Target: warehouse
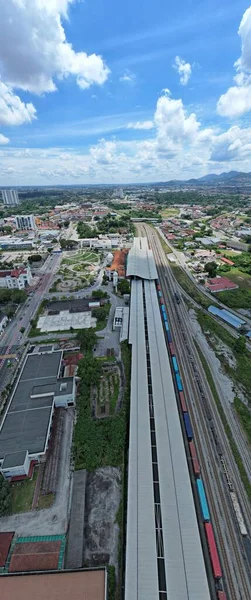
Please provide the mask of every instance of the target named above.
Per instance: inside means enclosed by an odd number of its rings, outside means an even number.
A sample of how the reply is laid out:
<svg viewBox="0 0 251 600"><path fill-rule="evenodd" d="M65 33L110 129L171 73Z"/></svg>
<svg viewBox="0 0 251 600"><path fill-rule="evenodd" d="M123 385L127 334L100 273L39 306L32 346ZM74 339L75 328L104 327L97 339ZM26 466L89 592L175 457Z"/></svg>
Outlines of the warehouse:
<svg viewBox="0 0 251 600"><path fill-rule="evenodd" d="M1 578L1 600L35 600L69 600L69 598L76 600L107 600L107 573L105 568L99 568L97 569L81 569L77 571L70 571L46 572L39 574L36 573L32 574L28 573L6 575Z"/></svg>
<svg viewBox="0 0 251 600"><path fill-rule="evenodd" d="M10 479L14 477L27 476L31 475L31 468L37 462L44 461L49 440L54 408L72 406L75 402L76 386L74 377L60 378L62 351L55 352L48 352L28 354L1 425L0 434L0 470L4 477Z"/></svg>

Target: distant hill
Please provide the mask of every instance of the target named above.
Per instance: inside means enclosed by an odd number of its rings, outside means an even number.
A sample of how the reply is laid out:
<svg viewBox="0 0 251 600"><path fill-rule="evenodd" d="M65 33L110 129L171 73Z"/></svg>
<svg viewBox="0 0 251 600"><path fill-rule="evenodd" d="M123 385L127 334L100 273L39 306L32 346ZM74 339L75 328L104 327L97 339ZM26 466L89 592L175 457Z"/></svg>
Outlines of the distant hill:
<svg viewBox="0 0 251 600"><path fill-rule="evenodd" d="M251 186L251 172L247 173L235 171L228 172L224 172L220 174L209 174L199 178L194 178L187 180L173 180L164 182L164 186L165 185L172 187L219 187L232 187Z"/></svg>

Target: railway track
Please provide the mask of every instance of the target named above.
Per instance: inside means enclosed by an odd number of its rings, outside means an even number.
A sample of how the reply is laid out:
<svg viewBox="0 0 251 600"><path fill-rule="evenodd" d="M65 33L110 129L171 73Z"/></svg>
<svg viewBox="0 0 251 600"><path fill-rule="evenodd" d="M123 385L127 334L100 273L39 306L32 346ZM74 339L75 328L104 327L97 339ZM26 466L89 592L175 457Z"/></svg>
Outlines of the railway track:
<svg viewBox="0 0 251 600"><path fill-rule="evenodd" d="M223 567L225 587L231 600L246 600L251 597L251 591L248 566L245 560L245 551L242 539L236 527L235 515L226 483L226 479L208 423L206 411L208 403L215 419L215 406L214 399L209 400L211 392L187 326L187 313L183 304L178 307L168 300L173 296L176 286L171 272L166 262L166 257L156 234L151 227L140 225L138 231L147 236L154 254L163 293L166 299L166 306L169 313L171 325L174 334L175 344L183 375L191 418L196 438L198 453L203 472L217 541ZM232 464L233 457L223 429L220 439L224 441L224 452L227 448L225 459L228 464L230 452ZM250 506L245 496L242 494L245 505L246 519L250 511ZM239 481L234 468L233 482ZM217 411L217 421L220 419Z"/></svg>

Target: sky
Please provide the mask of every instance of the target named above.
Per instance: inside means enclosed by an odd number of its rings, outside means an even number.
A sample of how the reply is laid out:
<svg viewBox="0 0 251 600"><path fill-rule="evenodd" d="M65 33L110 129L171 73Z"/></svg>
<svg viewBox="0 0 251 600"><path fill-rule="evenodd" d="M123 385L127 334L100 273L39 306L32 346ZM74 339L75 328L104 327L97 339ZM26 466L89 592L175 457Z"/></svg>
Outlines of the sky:
<svg viewBox="0 0 251 600"><path fill-rule="evenodd" d="M0 186L137 183L183 179L232 170L251 171L251 6L244 0L180 0L176 2L161 0L138 2L127 0L126 4L113 0L0 0Z"/></svg>

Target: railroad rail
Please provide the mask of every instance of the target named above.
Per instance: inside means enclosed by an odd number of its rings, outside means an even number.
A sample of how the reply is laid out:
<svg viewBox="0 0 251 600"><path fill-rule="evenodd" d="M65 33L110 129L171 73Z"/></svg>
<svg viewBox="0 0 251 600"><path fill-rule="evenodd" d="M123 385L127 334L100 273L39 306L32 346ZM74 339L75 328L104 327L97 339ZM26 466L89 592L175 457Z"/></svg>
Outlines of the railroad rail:
<svg viewBox="0 0 251 600"><path fill-rule="evenodd" d="M176 290L176 285L157 235L150 226L138 225L138 230L147 236L154 254L160 282L171 322L171 327L174 335L178 357L183 373L191 419L195 433L199 458L201 464L218 545L224 573L224 580L225 586L231 600L246 600L251 597L250 574L242 538L240 532L236 530L236 518L226 480L226 473L223 469L216 446L217 440L213 435L212 423L213 419L216 424L216 431L220 431L221 442L224 446L224 459L236 488L241 495L242 505L246 519L250 519L250 507L244 491L237 467L234 460L221 422L197 352L187 326L187 312L182 302L179 306L173 303L172 298ZM211 416L211 428L208 423L208 411Z"/></svg>

